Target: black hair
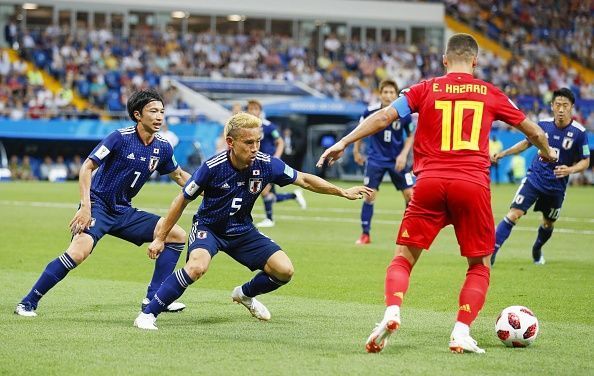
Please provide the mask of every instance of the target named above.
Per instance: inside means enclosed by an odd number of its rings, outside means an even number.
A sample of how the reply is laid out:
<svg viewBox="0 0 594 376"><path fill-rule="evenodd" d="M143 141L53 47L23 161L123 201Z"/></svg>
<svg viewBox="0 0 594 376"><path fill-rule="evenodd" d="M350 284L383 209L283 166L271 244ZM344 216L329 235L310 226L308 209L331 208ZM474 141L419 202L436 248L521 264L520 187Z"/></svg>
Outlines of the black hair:
<svg viewBox="0 0 594 376"><path fill-rule="evenodd" d="M559 89L554 91L552 96L551 103L554 102L555 98L558 97L564 97L568 99L572 104L572 105L575 104L575 97L573 93L570 89L566 88L561 88Z"/></svg>
<svg viewBox="0 0 594 376"><path fill-rule="evenodd" d="M134 122L138 122L138 119L134 117L134 112L138 111L141 115L144 107L149 103L155 101L159 101L164 104L163 100L160 94L153 90L142 90L133 93L130 97L127 102L127 110L130 117Z"/></svg>

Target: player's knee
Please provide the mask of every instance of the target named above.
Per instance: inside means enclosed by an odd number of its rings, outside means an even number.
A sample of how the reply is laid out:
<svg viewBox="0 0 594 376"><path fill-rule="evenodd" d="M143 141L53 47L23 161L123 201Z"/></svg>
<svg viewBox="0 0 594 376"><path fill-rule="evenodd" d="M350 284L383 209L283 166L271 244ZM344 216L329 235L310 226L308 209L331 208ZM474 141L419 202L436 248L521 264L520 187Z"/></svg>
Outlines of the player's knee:
<svg viewBox="0 0 594 376"><path fill-rule="evenodd" d="M193 281L195 281L200 278L207 272L208 268L208 266L201 263L195 262L191 262L191 259L184 268L189 276Z"/></svg>
<svg viewBox="0 0 594 376"><path fill-rule="evenodd" d="M542 224L542 227L548 230L548 229L552 229L554 226L554 221L553 221L546 219L545 219Z"/></svg>
<svg viewBox="0 0 594 376"><path fill-rule="evenodd" d="M294 273L294 269L293 265L290 263L281 266L275 270L275 277L279 280L285 282L283 283L287 283L291 280Z"/></svg>
<svg viewBox="0 0 594 376"><path fill-rule="evenodd" d="M89 236L85 234L76 235L67 250L67 253L77 265L81 264L91 253L93 248L93 239Z"/></svg>
<svg viewBox="0 0 594 376"><path fill-rule="evenodd" d="M187 236L187 235L186 231L182 229L179 225L175 225L169 234L167 238L167 242L176 243L184 243Z"/></svg>
<svg viewBox="0 0 594 376"><path fill-rule="evenodd" d="M513 209L508 212L507 217L510 220L515 223L524 215L523 211L517 209Z"/></svg>

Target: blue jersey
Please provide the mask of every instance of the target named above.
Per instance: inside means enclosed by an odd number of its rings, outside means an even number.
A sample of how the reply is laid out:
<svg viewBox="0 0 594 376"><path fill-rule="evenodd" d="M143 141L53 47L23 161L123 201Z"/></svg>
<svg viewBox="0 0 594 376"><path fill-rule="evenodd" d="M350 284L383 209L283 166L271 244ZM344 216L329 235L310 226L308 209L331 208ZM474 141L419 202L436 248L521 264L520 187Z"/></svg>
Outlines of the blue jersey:
<svg viewBox="0 0 594 376"><path fill-rule="evenodd" d="M91 199L94 205L98 204L115 213L124 213L131 205L131 201L155 170L162 174L169 174L179 167L173 155L173 150L170 144L160 135L156 133L150 145L145 145L138 135L135 126L114 131L98 144L88 157L100 166L91 180Z"/></svg>
<svg viewBox="0 0 594 376"><path fill-rule="evenodd" d="M276 151L276 141L280 136L277 126L273 123L267 120L262 120L262 131L263 131L260 149L261 152L267 154L274 155Z"/></svg>
<svg viewBox="0 0 594 376"><path fill-rule="evenodd" d="M559 159L554 163L545 162L537 155L534 159L528 171L527 177L534 187L544 193L561 193L565 192L568 181L568 177L560 178L556 178L553 171L556 166L561 165L572 166L580 160L588 158L590 154L587 136L585 128L577 122L573 121L566 127L562 129L558 128L552 119L541 121L537 124L543 129L547 136L550 147L556 151Z"/></svg>
<svg viewBox="0 0 594 376"><path fill-rule="evenodd" d="M396 159L401 152L406 138L404 134L410 136L412 131L411 127L412 119L410 114L405 117L397 120L381 131L369 136L367 152L368 163L389 167L393 167ZM380 103L368 107L361 117L360 122L369 116L382 108Z"/></svg>
<svg viewBox="0 0 594 376"><path fill-rule="evenodd" d="M208 227L218 235L241 235L254 228L251 212L254 204L258 198L261 191L267 184L272 183L284 186L293 183L297 177L297 172L279 159L258 151L255 161L248 167L241 171L234 168L229 159L229 151L224 151L207 160L192 176L187 182L183 190L184 198L194 200L204 191L204 198L194 218L194 222Z"/></svg>

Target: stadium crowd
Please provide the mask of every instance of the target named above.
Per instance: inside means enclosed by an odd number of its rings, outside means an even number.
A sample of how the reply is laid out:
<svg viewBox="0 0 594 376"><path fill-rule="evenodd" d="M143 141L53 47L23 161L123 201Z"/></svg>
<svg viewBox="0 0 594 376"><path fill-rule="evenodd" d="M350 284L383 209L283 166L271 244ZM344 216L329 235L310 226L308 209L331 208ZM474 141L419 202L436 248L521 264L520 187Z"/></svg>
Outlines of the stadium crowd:
<svg viewBox="0 0 594 376"><path fill-rule="evenodd" d="M138 29L130 38L117 37L107 29L92 30L78 29L73 35L67 27L50 26L39 32L19 31L20 54L57 78L65 89L56 96L44 88L41 75L34 72L25 73L23 64L9 62L5 53L0 60L0 113L10 118L66 117L76 113L71 104L73 89L98 109L104 109L112 113L124 112L126 101L132 91L159 85L161 76L166 74L220 78L249 78L300 81L330 97L367 102L376 100L373 88L384 78L393 77L401 88L426 77L441 75L443 71L440 48L422 43L408 45L401 41L381 43L354 38L349 41L332 33L325 38L323 53L302 46L295 40L285 35L267 35L263 30L251 30L248 34L179 33L171 29L164 33L148 27ZM492 82L501 88L536 119L541 111L546 111L552 91L560 87L570 87L579 99L594 99L594 84L583 81L576 72L562 67L558 59L559 51L556 45L538 40L515 39L518 52L509 62L487 51L480 58L478 77ZM592 128L594 112L587 109L577 114L578 119ZM469 13L464 8L476 6L468 2L451 0L447 7L458 7L463 15ZM174 95L166 95L169 105L174 108L186 108L185 104Z"/></svg>

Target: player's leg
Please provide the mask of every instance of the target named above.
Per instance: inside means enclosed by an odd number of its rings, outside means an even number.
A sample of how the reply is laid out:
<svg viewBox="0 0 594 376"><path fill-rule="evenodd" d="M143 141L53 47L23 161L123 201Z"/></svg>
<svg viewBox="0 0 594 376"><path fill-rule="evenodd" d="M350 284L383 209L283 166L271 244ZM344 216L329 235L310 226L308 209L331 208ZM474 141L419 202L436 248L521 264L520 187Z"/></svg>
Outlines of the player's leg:
<svg viewBox="0 0 594 376"><path fill-rule="evenodd" d="M258 223L257 222L256 226L261 227L274 227L273 210L273 206L276 200L276 196L273 190L273 185L269 184L262 190L261 195L264 205L266 218Z"/></svg>
<svg viewBox="0 0 594 376"><path fill-rule="evenodd" d="M154 214L130 208L127 212L119 217L116 224L109 233L112 235L133 243L139 246L146 243L151 242L162 224L164 219ZM155 261L154 269L152 277L148 287L146 297L143 299L141 307L144 308L152 298L167 276L171 275L184 248L184 243L186 236L185 231L176 224L167 237L164 250ZM171 307L167 307L167 312L176 312L184 309L185 305L176 301Z"/></svg>
<svg viewBox="0 0 594 376"><path fill-rule="evenodd" d="M535 205L535 211L540 211L543 215L543 223L538 227L537 237L532 248L532 255L534 264L539 265L545 265L545 260L542 251L543 245L549 240L553 233L555 221L559 218L562 205L564 198L564 194L560 194L555 196L540 196Z"/></svg>
<svg viewBox="0 0 594 376"><path fill-rule="evenodd" d="M36 316L35 311L39 301L45 294L64 278L73 269L85 260L91 253L95 245L103 235L109 231L115 221L114 217L98 206L92 206L91 215L93 219L90 228L83 231L83 233L75 235L66 251L48 264L31 290L21 301L15 309L15 313L24 316Z"/></svg>
<svg viewBox="0 0 594 376"><path fill-rule="evenodd" d="M460 245L461 254L468 259L468 266L465 281L460 291L457 319L452 332L449 345L450 350L456 353L470 352L484 353L484 350L478 347L475 340L470 336L470 326L478 315L484 304L490 281L490 258L495 240L494 227L491 205L491 197L489 188L475 183L464 181L454 181L449 185L448 194L448 210L450 218L455 230L457 240Z"/></svg>
<svg viewBox="0 0 594 376"><path fill-rule="evenodd" d="M379 186L387 169L367 163L365 167L364 185L372 189L373 189L373 194L365 197L362 206L360 218L361 222L362 232L359 238L355 243L358 244L369 244L371 241L370 237L371 223L374 211L374 204L379 190Z"/></svg>
<svg viewBox="0 0 594 376"><path fill-rule="evenodd" d="M191 250L188 260L185 266L167 277L154 295L151 301L147 304L134 321L134 325L140 329L153 330L157 330L156 323L157 316L161 313L167 310L170 305L183 295L186 289L194 282L204 275L208 269L211 260L211 256L208 250L201 248Z"/></svg>
<svg viewBox="0 0 594 376"><path fill-rule="evenodd" d="M414 182L414 178L411 171L405 170L398 172L392 168L389 172L392 181L396 189L402 192L403 198L404 198L405 206L408 206L409 202L411 201L412 197Z"/></svg>
<svg viewBox="0 0 594 376"><path fill-rule="evenodd" d="M539 192L524 178L518 189L510 206L510 209L501 222L497 225L495 235L495 243L491 259L491 266L494 265L497 254L504 243L510 235L513 228L522 216L525 215L529 208L532 206L539 196Z"/></svg>
<svg viewBox="0 0 594 376"><path fill-rule="evenodd" d="M394 257L387 269L385 284L385 296L386 310L382 320L371 333L366 343L366 351L371 352L380 352L386 344L388 338L400 325L400 307L408 288L412 269L421 255L423 249L428 249L436 236L443 226L447 226L443 182L439 179L425 179L418 183L411 201L406 211L400 227L397 240L398 246Z"/></svg>
<svg viewBox="0 0 594 376"><path fill-rule="evenodd" d="M85 260L90 254L93 248L93 238L87 234L83 233L74 236L67 250L62 254L48 264L30 291L21 301L16 307L15 312L18 315L31 317L36 316L35 311L41 298L51 289L63 279L64 279L69 272Z"/></svg>
<svg viewBox="0 0 594 376"><path fill-rule="evenodd" d="M290 281L294 271L292 263L288 257L274 241L255 229L230 242L225 252L237 261L251 270L261 270L251 280L235 288L232 293L232 300L245 306L253 316L261 320L269 320L271 316L267 308L254 297L274 291Z"/></svg>

